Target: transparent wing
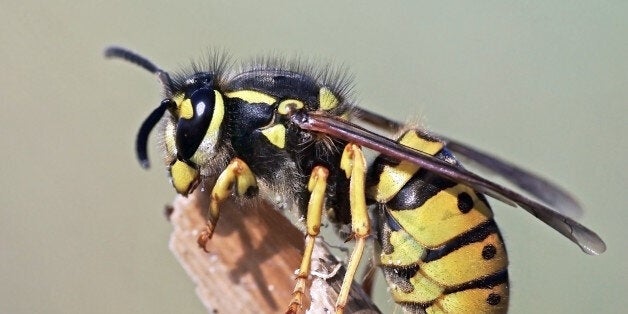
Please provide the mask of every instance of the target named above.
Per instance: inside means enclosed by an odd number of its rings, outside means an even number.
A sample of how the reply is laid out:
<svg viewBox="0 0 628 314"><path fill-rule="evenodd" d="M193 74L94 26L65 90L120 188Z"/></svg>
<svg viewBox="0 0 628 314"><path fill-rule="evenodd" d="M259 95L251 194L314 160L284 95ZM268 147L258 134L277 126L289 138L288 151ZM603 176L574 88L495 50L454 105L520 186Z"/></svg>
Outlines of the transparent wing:
<svg viewBox="0 0 628 314"><path fill-rule="evenodd" d="M429 132L436 137L444 141L447 149L455 153L457 157L461 157L465 163L471 163L479 167L482 172L500 177L511 183L541 201L550 206L555 210L567 216L574 217L579 217L583 214L583 209L575 198L561 187L531 172L511 163L465 144L444 136ZM357 107L355 110L355 116L359 119L376 127L387 131L395 133L401 130L404 126L403 124L364 109Z"/></svg>
<svg viewBox="0 0 628 314"><path fill-rule="evenodd" d="M443 136L437 135L435 136L444 140L448 149L472 163L481 167L482 171L496 175L503 178L516 186L529 193L562 214L572 217L580 217L583 212L582 208L574 197L560 187L535 174L521 168L513 164L464 144Z"/></svg>
<svg viewBox="0 0 628 314"><path fill-rule="evenodd" d="M318 113L298 112L291 115L291 121L303 129L322 133L372 149L382 154L401 160L405 160L416 164L427 170L456 182L467 185L479 192L490 196L513 206L519 206L545 223L579 246L585 253L595 255L603 253L606 249L606 245L597 234L574 220L556 211L545 205L526 197L511 190L481 177L469 171L429 155L402 145L388 138L372 132L354 124L338 118Z"/></svg>

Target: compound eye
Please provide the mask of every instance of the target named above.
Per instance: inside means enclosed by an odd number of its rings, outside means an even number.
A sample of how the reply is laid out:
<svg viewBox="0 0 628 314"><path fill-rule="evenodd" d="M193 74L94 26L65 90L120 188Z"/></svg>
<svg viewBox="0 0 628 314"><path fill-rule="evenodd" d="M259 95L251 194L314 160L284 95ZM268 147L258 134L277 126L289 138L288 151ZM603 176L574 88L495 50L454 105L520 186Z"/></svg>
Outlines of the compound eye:
<svg viewBox="0 0 628 314"><path fill-rule="evenodd" d="M176 143L178 158L185 161L190 160L202 142L207 132L213 115L215 103L215 94L210 88L204 87L196 90L191 94L190 98L183 101L181 105L176 134Z"/></svg>

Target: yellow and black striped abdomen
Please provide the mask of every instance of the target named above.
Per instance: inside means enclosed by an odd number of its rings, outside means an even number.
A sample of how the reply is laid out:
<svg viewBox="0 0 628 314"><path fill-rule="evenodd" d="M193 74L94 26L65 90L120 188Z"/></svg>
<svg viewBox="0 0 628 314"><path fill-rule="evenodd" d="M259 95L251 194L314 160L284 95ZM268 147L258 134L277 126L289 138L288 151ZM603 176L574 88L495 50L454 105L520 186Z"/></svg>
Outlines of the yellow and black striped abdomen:
<svg viewBox="0 0 628 314"><path fill-rule="evenodd" d="M504 244L492 216L492 212L484 196L467 187L438 176L414 166L379 157L371 167L369 195L376 200L376 215L378 223L379 261L395 301L403 306L405 311L421 313L505 313L508 305L508 292L507 257ZM405 145L455 163L455 159L443 148L443 144L413 130L408 132L398 141Z"/></svg>

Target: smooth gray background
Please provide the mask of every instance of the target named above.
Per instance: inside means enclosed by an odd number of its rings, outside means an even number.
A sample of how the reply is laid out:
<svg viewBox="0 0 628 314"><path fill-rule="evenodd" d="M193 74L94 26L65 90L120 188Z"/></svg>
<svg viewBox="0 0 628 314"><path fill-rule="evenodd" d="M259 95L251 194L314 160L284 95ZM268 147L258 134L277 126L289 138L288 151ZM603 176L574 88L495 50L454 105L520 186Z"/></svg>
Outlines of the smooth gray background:
<svg viewBox="0 0 628 314"><path fill-rule="evenodd" d="M137 165L132 148L138 124L161 99L155 78L131 65L103 59L102 51L109 44L121 44L142 53L166 69L177 69L216 47L230 52L238 60L271 53L345 64L355 76L355 93L360 104L400 120L419 116L428 127L487 150L560 182L576 195L588 210L581 221L604 237L610 249L601 257L586 256L575 246L522 211L494 202L495 212L510 251L512 287L511 313L618 313L628 308L626 182L628 91L628 7L624 1L592 2L555 1L551 3L487 1L445 5L424 2L339 4L330 1L301 4L280 1L239 4L229 1L157 2L127 3L123 1L60 1L43 3L4 1L0 4L0 105L0 146L3 152L0 167L0 313L203 313L192 284L166 247L170 227L159 210L175 196L159 164L147 173ZM384 290L379 296L385 305L391 303Z"/></svg>

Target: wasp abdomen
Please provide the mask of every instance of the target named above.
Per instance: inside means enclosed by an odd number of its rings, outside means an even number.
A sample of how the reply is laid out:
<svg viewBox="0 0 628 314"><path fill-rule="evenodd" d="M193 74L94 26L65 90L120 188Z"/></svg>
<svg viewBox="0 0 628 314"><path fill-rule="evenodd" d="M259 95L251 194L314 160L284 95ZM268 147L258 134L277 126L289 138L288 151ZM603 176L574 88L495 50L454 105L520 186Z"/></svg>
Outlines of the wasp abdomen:
<svg viewBox="0 0 628 314"><path fill-rule="evenodd" d="M505 247L493 218L492 212L484 196L467 187L436 175L417 166L380 156L374 163L369 174L371 185L369 189L372 198L377 200L375 208L380 252L379 260L394 299L410 312L438 313L442 312L503 313L508 309L508 292L507 257ZM443 143L411 129L398 140L404 145L457 164L452 155L443 149Z"/></svg>

